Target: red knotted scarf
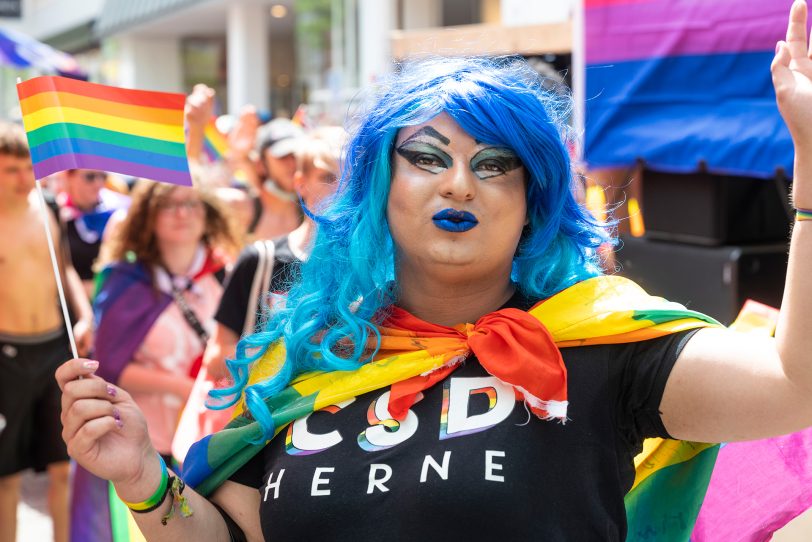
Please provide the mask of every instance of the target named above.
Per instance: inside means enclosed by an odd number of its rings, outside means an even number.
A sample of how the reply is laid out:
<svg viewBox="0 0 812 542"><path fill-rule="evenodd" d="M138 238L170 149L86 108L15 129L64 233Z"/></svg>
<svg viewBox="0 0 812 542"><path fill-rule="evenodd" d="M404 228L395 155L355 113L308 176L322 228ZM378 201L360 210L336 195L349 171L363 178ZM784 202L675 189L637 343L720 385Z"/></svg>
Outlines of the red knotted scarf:
<svg viewBox="0 0 812 542"><path fill-rule="evenodd" d="M379 328L382 338L378 357L390 356L394 352L425 350L430 354L447 356L448 360L444 366L429 373L417 376L391 385L389 412L395 419L403 420L419 393L445 378L458 367L469 353L473 353L488 373L514 388L518 398L525 400L532 412L541 418L566 420L567 395L567 372L561 354L550 333L540 321L524 311L513 308L502 309L481 317L475 324L463 324L452 327L441 326L424 321L395 306L391 315Z"/></svg>

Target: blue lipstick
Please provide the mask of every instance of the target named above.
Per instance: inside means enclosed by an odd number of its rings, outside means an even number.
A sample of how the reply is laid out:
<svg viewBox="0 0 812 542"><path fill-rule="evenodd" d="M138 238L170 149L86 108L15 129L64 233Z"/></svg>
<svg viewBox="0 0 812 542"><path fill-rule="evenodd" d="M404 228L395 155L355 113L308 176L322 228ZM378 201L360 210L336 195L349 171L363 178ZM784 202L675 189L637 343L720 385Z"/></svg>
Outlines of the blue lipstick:
<svg viewBox="0 0 812 542"><path fill-rule="evenodd" d="M451 232L462 232L469 231L477 225L478 221L472 213L465 211L461 211L449 208L440 211L433 216L432 219L436 226L443 230Z"/></svg>

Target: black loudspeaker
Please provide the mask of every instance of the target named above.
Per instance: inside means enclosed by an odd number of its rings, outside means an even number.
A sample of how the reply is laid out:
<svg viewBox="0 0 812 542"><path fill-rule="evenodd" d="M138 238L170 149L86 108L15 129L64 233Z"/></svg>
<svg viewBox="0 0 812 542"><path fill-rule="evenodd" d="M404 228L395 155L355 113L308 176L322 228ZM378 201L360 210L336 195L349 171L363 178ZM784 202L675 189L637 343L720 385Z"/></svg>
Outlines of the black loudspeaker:
<svg viewBox="0 0 812 542"><path fill-rule="evenodd" d="M724 324L730 324L735 318L747 298L775 307L780 307L786 273L788 249L788 242L775 244L709 247L660 241L645 238L623 237L616 253L617 262L621 268L619 274L633 280L642 286L648 293L681 303L690 309L710 315Z"/></svg>
<svg viewBox="0 0 812 542"><path fill-rule="evenodd" d="M645 169L642 176L642 206L645 218L646 236L653 239L676 241L709 246L780 242L786 239L790 221L788 210L787 181L783 179L763 179L718 175L708 173L674 174Z"/></svg>

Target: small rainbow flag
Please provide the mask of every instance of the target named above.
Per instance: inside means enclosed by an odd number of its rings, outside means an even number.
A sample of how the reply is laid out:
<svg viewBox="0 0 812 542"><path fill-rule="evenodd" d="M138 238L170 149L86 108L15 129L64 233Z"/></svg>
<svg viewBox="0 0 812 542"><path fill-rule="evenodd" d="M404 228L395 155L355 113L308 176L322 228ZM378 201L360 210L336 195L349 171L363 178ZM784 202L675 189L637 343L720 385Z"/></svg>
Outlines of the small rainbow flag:
<svg viewBox="0 0 812 542"><path fill-rule="evenodd" d="M192 186L186 153L183 115L185 96L180 94L125 89L54 76L44 76L31 79L17 85L24 126L27 133L35 174L38 179L62 170L80 168L107 171L180 185Z"/></svg>
<svg viewBox="0 0 812 542"><path fill-rule="evenodd" d="M224 160L228 149L228 141L225 135L220 132L216 125L214 117L205 125L204 134L204 151L211 162Z"/></svg>

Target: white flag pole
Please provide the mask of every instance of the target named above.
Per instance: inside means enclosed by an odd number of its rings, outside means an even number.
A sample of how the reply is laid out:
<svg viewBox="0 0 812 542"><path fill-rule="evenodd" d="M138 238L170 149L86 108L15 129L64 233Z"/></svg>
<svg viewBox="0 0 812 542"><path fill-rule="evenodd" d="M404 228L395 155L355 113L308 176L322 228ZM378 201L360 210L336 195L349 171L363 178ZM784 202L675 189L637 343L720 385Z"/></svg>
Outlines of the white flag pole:
<svg viewBox="0 0 812 542"><path fill-rule="evenodd" d="M68 309L61 276L56 256L55 248L49 224L48 212L41 183L39 179L35 179L40 207L42 222L45 230L49 251L51 261L56 282L64 321L73 357L79 358ZM18 76L15 82L19 85L22 79Z"/></svg>
<svg viewBox="0 0 812 542"><path fill-rule="evenodd" d="M39 179L36 179L36 186L39 198L42 221L45 229L51 261L56 282L64 321L70 344L72 353L74 358L79 358L69 314L60 271L59 270L54 243L49 225L50 223L42 186Z"/></svg>

